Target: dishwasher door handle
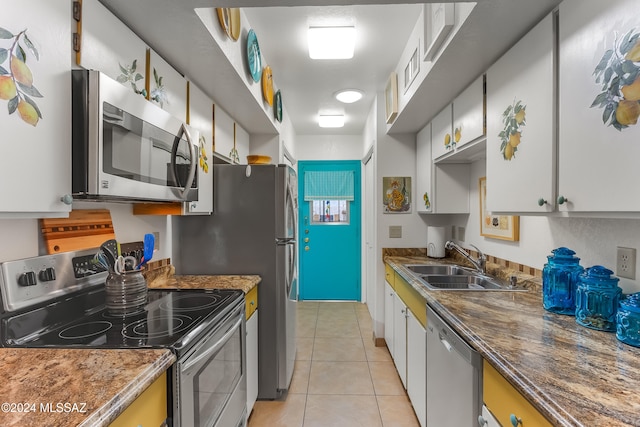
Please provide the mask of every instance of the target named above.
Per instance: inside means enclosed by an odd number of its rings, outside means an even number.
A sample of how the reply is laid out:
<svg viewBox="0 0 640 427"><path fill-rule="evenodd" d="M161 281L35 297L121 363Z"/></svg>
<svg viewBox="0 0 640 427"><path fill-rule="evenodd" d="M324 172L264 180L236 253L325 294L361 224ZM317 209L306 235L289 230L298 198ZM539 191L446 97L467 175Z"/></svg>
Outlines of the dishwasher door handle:
<svg viewBox="0 0 640 427"><path fill-rule="evenodd" d="M439 334L439 339L448 352L450 352L452 351L452 347L450 343L445 339L443 338L441 334Z"/></svg>

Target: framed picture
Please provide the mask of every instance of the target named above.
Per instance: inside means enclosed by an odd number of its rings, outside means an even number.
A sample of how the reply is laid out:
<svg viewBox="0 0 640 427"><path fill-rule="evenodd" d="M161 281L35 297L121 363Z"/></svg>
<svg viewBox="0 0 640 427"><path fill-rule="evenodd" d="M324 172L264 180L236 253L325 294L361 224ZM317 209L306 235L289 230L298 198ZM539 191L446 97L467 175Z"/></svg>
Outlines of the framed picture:
<svg viewBox="0 0 640 427"><path fill-rule="evenodd" d="M419 47L420 46L416 47L405 68L404 73L404 87L405 93L419 72L420 62L418 53L419 51Z"/></svg>
<svg viewBox="0 0 640 427"><path fill-rule="evenodd" d="M519 241L519 216L495 215L490 214L486 208L486 177L479 178L480 224L480 236L511 241Z"/></svg>
<svg viewBox="0 0 640 427"><path fill-rule="evenodd" d="M411 213L411 177L383 177L383 205L384 213Z"/></svg>
<svg viewBox="0 0 640 427"><path fill-rule="evenodd" d="M424 58L425 61L431 61L446 38L454 26L454 15L455 7L453 3L428 3L424 5L424 41L425 39Z"/></svg>
<svg viewBox="0 0 640 427"><path fill-rule="evenodd" d="M395 119L397 115L398 111L398 99L397 76L397 72L392 72L389 78L385 89L386 123L391 124Z"/></svg>

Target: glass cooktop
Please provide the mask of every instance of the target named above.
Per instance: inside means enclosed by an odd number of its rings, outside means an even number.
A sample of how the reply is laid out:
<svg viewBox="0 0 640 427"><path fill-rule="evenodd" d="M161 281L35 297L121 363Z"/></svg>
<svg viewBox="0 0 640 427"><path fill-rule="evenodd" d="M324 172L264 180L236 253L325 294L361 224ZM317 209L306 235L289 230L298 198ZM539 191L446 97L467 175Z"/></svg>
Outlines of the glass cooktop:
<svg viewBox="0 0 640 427"><path fill-rule="evenodd" d="M104 307L104 292L80 295L2 320L3 345L13 347L63 347L86 348L172 348L177 352L221 320L239 304L244 304L243 292L239 290L218 289L214 290L148 290L148 304L138 313L124 317L110 315Z"/></svg>

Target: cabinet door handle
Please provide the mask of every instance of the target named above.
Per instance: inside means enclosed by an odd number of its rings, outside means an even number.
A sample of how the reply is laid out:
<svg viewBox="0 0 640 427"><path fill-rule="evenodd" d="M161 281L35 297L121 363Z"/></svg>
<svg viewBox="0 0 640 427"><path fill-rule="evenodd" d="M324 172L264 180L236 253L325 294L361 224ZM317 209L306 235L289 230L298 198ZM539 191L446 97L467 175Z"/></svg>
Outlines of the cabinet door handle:
<svg viewBox="0 0 640 427"><path fill-rule="evenodd" d="M538 205L542 207L543 206L547 204L547 200L546 200L543 198L539 198L537 204L538 202Z"/></svg>
<svg viewBox="0 0 640 427"><path fill-rule="evenodd" d="M561 205L565 203L570 201L565 197L563 196L559 196L557 200L557 202L560 206Z"/></svg>
<svg viewBox="0 0 640 427"><path fill-rule="evenodd" d="M480 427L484 427L488 425L488 421L481 415L479 415L478 418L478 423Z"/></svg>
<svg viewBox="0 0 640 427"><path fill-rule="evenodd" d="M518 427L518 425L522 425L522 419L515 416L517 415L513 414L510 414L510 421L513 427Z"/></svg>

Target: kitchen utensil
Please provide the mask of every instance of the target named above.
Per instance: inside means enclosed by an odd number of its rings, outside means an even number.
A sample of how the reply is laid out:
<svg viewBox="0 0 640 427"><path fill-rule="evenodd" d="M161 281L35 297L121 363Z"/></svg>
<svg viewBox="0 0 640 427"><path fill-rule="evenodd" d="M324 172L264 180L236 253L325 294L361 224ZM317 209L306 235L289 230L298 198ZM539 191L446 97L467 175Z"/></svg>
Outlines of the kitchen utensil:
<svg viewBox="0 0 640 427"><path fill-rule="evenodd" d="M579 275L579 281L576 290L576 322L581 325L594 329L605 331L616 331L616 315L622 291L618 285L619 279L616 277L612 277L613 272L602 266L597 265L587 269Z"/></svg>
<svg viewBox="0 0 640 427"><path fill-rule="evenodd" d="M114 239L110 239L102 243L100 249L104 254L112 270L116 262L118 256L117 241Z"/></svg>
<svg viewBox="0 0 640 427"><path fill-rule="evenodd" d="M143 248L144 252L142 261L139 265L142 266L149 262L152 258L155 245L155 238L153 234L147 233L149 234L145 234L143 241Z"/></svg>
<svg viewBox="0 0 640 427"><path fill-rule="evenodd" d="M584 271L583 267L579 265L580 258L574 256L576 252L565 247L560 247L552 251L553 255L547 257L549 262L543 266L543 307L550 312L569 315L575 315L576 309L575 295L580 273Z"/></svg>

